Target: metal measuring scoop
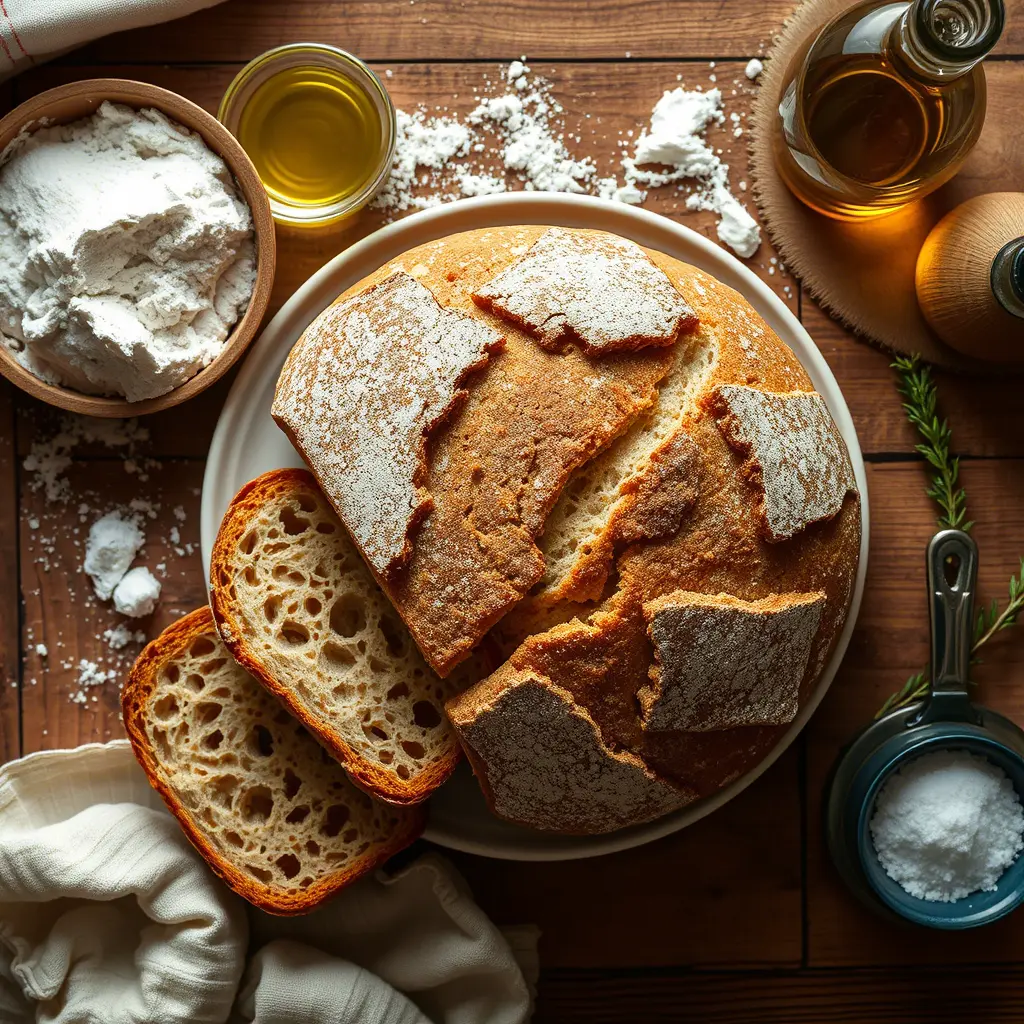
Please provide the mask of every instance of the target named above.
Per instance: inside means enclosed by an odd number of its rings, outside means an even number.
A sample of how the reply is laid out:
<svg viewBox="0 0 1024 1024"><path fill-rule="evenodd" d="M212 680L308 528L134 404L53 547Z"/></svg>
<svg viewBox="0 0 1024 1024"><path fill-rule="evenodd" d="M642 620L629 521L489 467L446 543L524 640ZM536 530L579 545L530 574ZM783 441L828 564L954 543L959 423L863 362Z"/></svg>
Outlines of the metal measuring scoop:
<svg viewBox="0 0 1024 1024"><path fill-rule="evenodd" d="M931 927L953 929L976 927L1006 915L1024 900L1024 858L1019 856L998 881L995 891L978 893L951 903L930 902L912 896L884 872L876 854L869 828L878 792L891 773L921 755L942 750L968 751L982 756L1005 771L1019 795L1024 795L1024 732L1006 717L971 702L968 694L978 562L977 546L971 537L959 530L944 530L933 537L926 550L931 628L931 684L927 699L886 714L859 733L840 756L826 792L826 839L837 868L858 897L872 908Z"/></svg>

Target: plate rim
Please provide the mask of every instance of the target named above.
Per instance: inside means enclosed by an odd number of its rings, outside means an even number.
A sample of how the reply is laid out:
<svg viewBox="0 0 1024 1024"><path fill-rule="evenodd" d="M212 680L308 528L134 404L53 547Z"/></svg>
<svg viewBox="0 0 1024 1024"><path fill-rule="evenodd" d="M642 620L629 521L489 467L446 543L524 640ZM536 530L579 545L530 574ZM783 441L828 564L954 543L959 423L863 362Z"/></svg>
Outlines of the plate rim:
<svg viewBox="0 0 1024 1024"><path fill-rule="evenodd" d="M842 391L823 354L798 318L759 277L723 248L697 232L662 215L593 197L554 193L516 192L461 200L416 213L381 228L342 250L295 290L252 345L219 414L207 458L202 489L200 523L202 563L209 587L209 556L224 508L214 498L218 479L222 479L250 387L260 378L267 361L286 343L289 351L297 336L340 292L330 282L352 270L358 274L353 283L412 247L461 231L532 223L610 229L593 221L613 221L619 234L705 269L741 294L765 318L816 383L848 447L861 500L861 539L857 572L844 626L812 695L775 746L754 768L719 792L651 822L596 836L568 836L523 829L524 840L510 839L498 846L429 823L423 837L447 848L497 859L540 861L580 859L621 851L651 842L692 825L736 797L770 768L794 742L828 691L847 650L859 614L868 562L870 516L866 468L853 420ZM675 246L653 244L651 236L662 236Z"/></svg>

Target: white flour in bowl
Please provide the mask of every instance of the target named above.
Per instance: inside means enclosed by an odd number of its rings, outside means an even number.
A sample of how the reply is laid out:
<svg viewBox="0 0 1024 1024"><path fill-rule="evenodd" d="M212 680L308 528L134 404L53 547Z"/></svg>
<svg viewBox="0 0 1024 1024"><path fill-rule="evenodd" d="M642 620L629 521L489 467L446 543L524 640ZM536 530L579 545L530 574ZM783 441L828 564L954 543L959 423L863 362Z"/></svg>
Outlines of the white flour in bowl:
<svg viewBox="0 0 1024 1024"><path fill-rule="evenodd" d="M228 167L200 138L154 110L104 103L93 116L72 123L23 133L0 155L0 336L22 364L44 380L91 394L120 395L134 401L160 396L181 384L213 360L250 299L256 275L251 212L238 195Z"/></svg>

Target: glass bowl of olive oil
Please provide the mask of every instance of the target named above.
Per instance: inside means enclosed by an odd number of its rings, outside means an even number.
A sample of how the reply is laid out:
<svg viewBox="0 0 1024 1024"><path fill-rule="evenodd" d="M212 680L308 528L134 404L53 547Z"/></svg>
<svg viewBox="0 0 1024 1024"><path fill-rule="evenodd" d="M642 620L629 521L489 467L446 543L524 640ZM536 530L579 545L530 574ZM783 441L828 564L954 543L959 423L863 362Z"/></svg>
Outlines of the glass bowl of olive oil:
<svg viewBox="0 0 1024 1024"><path fill-rule="evenodd" d="M267 191L274 218L278 223L311 227L332 223L351 215L367 204L382 187L390 172L396 141L396 113L387 91L367 65L349 53L325 44L297 43L274 48L251 61L232 81L221 102L217 118L233 133L251 159Z"/></svg>

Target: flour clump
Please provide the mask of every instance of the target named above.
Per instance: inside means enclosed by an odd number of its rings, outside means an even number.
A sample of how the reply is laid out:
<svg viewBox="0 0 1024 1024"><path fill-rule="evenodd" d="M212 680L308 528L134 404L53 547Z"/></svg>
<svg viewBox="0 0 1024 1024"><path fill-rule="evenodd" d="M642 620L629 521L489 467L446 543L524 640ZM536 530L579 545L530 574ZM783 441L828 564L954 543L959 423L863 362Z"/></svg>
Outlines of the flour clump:
<svg viewBox="0 0 1024 1024"><path fill-rule="evenodd" d="M255 280L255 248L251 213L237 191L228 167L200 138L153 109L139 110L104 102L93 116L75 122L22 133L0 156L0 337L22 365L44 380L91 394L121 395L134 402L164 394L191 378L219 354L232 327L247 307Z"/></svg>

